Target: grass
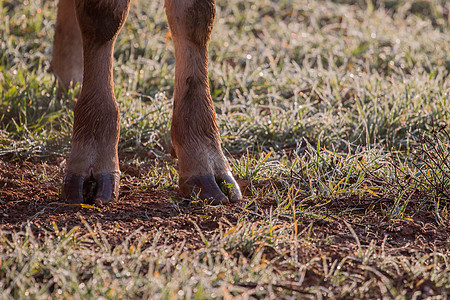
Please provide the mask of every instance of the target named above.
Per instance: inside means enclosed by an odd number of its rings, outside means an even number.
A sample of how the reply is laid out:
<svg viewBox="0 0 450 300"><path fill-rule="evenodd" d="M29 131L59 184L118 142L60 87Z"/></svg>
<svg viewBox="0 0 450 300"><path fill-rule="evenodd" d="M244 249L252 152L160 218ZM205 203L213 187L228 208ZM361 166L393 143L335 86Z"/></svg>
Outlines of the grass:
<svg viewBox="0 0 450 300"><path fill-rule="evenodd" d="M450 147L449 125L450 115L450 37L449 4L445 1L361 1L267 1L217 0L217 16L210 46L210 85L222 138L236 177L241 183L245 197L235 221L222 221L215 230L206 230L193 221L191 228L199 240L170 242L165 228L141 229L119 243L113 243L96 222L81 217L78 226L61 226L50 222L36 235L34 218L16 230L2 229L0 248L0 298L195 298L345 298L446 299L450 291ZM51 1L24 1L2 0L0 7L0 162L47 161L67 155L70 147L75 89L58 99L55 77L48 73L55 19L55 3ZM179 199L171 198L177 182L175 163L170 157L170 125L173 93L174 55L162 4L154 1L135 1L115 47L115 90L122 114L119 150L124 163L146 170L143 175L132 177L134 193L160 189L179 212L178 220L195 215L195 210L187 213ZM54 186L57 177L39 171L36 176L39 183ZM205 212L231 211L231 208L210 208L199 205ZM6 215L8 203L0 199L1 212Z"/></svg>
<svg viewBox="0 0 450 300"><path fill-rule="evenodd" d="M281 294L284 298L334 296L346 298L365 298L369 297L405 298L413 295L405 295L405 290L419 289L423 284L431 289L448 284L448 256L438 253L410 256L392 255L391 250L375 247L375 243L360 249L358 255L327 257L297 258L296 248L301 247L305 252L314 250L313 242L293 238L292 233L284 226L275 226L276 221L241 224L217 235L202 249L190 253L183 250L183 244L158 246L160 234L136 232L139 238L134 244L126 240L112 250L105 239L96 238L93 227L90 234L80 234L78 226L67 232L56 228L51 237L37 242L29 230L16 234L5 243L3 254L9 258L3 261L1 287L5 296L11 296L15 298L44 297L67 298L91 298L101 295L107 298L193 298L200 299L240 297L245 298L274 297ZM317 284L305 290L306 281L313 281ZM147 241L151 245L142 249ZM95 228L101 233L102 228Z"/></svg>

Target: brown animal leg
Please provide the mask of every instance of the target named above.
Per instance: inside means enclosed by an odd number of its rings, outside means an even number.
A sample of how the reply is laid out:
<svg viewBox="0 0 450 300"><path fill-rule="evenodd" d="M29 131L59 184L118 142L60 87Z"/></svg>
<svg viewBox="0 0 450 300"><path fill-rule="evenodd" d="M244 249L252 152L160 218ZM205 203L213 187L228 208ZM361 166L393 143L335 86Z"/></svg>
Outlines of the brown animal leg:
<svg viewBox="0 0 450 300"><path fill-rule="evenodd" d="M118 195L120 171L119 170L117 148L119 136L119 109L113 93L112 64L112 55L115 40L127 17L130 0L76 0L76 12L81 31L83 42L84 66L82 90L75 107L72 143L72 150L67 163L66 174L63 189L63 197L70 203L81 203L86 201L86 186L92 181L96 181L96 187L88 193L94 193L93 201L97 204L105 203L117 199Z"/></svg>
<svg viewBox="0 0 450 300"><path fill-rule="evenodd" d="M82 39L80 30L77 22L75 8L75 0L59 0L58 9L51 65L51 69L57 77L61 88L66 89L75 84L82 81L83 67Z"/></svg>
<svg viewBox="0 0 450 300"><path fill-rule="evenodd" d="M179 171L180 177L179 184L181 193L185 196L199 195L203 199L208 199L214 204L221 204L240 200L242 196L239 188L231 173L231 169L221 149L221 142L217 125L215 113L208 85L208 46L215 16L215 0L165 0L166 12L175 47L175 83L173 117L171 132L172 142L174 149L179 161Z"/></svg>

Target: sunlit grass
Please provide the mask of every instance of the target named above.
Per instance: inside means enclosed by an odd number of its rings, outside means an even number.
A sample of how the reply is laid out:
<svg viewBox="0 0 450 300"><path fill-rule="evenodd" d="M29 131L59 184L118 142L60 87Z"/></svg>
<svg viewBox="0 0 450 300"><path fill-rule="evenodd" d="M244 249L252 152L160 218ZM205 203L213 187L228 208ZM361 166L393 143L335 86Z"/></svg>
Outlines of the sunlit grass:
<svg viewBox="0 0 450 300"><path fill-rule="evenodd" d="M388 247L388 235L362 243L357 228L369 228L381 224L386 228L395 227L400 222L417 222L447 233L450 225L450 159L449 155L450 81L449 4L445 1L268 1L217 0L217 15L210 47L209 79L224 148L230 159L234 174L243 188L242 215L236 224L224 224L211 236L202 236L204 248L187 252L183 244L165 245L162 231L138 232L118 247L110 247L97 224L83 223L80 229L46 228L48 236L36 238L28 227L17 233L2 232L0 247L0 298L92 298L102 295L108 298L282 298L317 297L356 298L383 297L403 299L416 297L447 296L450 290L449 250L437 245L435 249L420 249L406 255L404 249ZM55 77L48 72L55 18L55 1L3 1L0 6L0 159L28 159L32 157L65 156L70 149L74 101L79 87L58 98ZM124 163L135 166L152 166L137 179L136 190L160 189L174 191L177 183L176 163L170 156L170 133L174 72L174 54L163 6L160 1L134 1L127 22L116 43L114 71L115 91L121 111L121 132L119 147ZM332 245L342 238L325 232L322 236L315 234L316 223L322 221L342 227L351 238L352 247L336 248L334 255L320 253L322 245ZM36 175L40 180L54 182L44 173ZM148 153L146 158L134 153ZM176 206L179 200L169 199Z"/></svg>

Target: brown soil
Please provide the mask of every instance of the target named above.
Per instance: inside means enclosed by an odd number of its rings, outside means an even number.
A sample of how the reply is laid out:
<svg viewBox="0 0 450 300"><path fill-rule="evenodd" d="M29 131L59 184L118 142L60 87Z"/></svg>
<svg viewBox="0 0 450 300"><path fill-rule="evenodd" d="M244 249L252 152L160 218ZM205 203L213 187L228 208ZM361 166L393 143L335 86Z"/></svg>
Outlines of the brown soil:
<svg viewBox="0 0 450 300"><path fill-rule="evenodd" d="M89 205L75 205L65 204L59 197L63 174L60 162L63 158L56 158L49 162L40 163L23 161L14 163L0 160L0 231L18 231L23 229L29 222L37 236L47 231L53 231L53 222L60 228L65 228L69 229L75 226L82 226L84 221L91 225L100 224L103 232L112 246L119 244L139 228L143 232L150 232L158 229L164 231L164 243L173 243L185 240L188 248L197 248L204 245L196 229L195 224L206 234L213 234L221 226L228 226L235 223L242 214L241 206L214 207L186 202L176 198L176 190L160 190L140 186L137 175L141 173L133 166L122 164L121 169L123 175L120 188L120 196L118 201L101 207L96 207ZM170 199L175 196L175 200Z"/></svg>
<svg viewBox="0 0 450 300"><path fill-rule="evenodd" d="M64 159L60 157L55 157L45 162L39 161L22 161L12 162L0 159L0 231L7 232L23 230L29 222L34 233L38 236L54 230L53 221L60 228L84 227L83 222L93 225L100 224L104 235L112 246L119 244L139 228L143 232L151 232L159 230L163 232L161 243L175 243L185 240L187 249L197 249L204 246L198 227L207 238L218 233L221 227L225 229L237 223L241 219L257 222L261 212L276 208L276 204L272 201L261 199L245 199L242 203L215 207L176 200L176 190L159 190L155 188L142 187L139 183L140 170L131 165L121 164L122 176L121 193L118 201L99 208L91 206L70 205L63 203L59 197L59 191L62 180L62 163ZM375 241L376 245L394 249L404 254L419 250L425 252L450 248L450 227L437 226L431 213L418 213L416 219L400 220L386 220L373 209L364 209L374 204L369 199L334 199L324 214L329 218L319 220L315 217L306 215L299 218L296 231L303 236L307 235L312 242L308 245L301 245L298 253L300 261L322 254L332 258L337 255L341 257L357 251L357 244L354 237L345 221L353 228L363 246ZM346 215L340 213L352 207L352 212Z"/></svg>

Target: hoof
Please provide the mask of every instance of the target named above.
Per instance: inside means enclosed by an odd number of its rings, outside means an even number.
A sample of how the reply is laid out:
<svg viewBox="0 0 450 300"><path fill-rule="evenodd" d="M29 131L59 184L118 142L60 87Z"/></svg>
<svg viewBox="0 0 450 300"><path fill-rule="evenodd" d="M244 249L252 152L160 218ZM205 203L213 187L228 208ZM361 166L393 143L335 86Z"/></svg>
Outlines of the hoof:
<svg viewBox="0 0 450 300"><path fill-rule="evenodd" d="M73 204L78 204L83 203L84 186L85 178L82 176L70 173L66 173L63 184L62 198L67 202Z"/></svg>
<svg viewBox="0 0 450 300"><path fill-rule="evenodd" d="M182 196L189 197L196 196L212 205L221 205L239 201L243 198L238 185L231 174L232 173L226 173L226 174L215 176L211 174L194 176L186 178L181 177L179 183Z"/></svg>
<svg viewBox="0 0 450 300"><path fill-rule="evenodd" d="M83 203L88 204L94 204L99 206L118 199L120 174L97 174L97 176L87 178L83 176L71 173L66 173L64 180L62 194L62 198L67 202L73 204L79 204Z"/></svg>

